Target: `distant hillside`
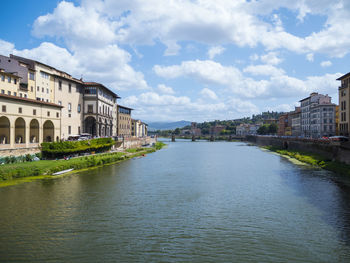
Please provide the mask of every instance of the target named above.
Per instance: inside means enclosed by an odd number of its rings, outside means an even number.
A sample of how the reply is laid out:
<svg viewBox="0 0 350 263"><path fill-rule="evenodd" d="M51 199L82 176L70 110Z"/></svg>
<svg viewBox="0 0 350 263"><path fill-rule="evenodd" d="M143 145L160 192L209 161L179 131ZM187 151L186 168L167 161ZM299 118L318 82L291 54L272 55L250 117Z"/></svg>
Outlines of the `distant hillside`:
<svg viewBox="0 0 350 263"><path fill-rule="evenodd" d="M191 125L191 122L187 121L179 121L175 122L158 122L148 123L148 130L152 131L159 130L172 130L177 128L181 128L187 126L187 125Z"/></svg>

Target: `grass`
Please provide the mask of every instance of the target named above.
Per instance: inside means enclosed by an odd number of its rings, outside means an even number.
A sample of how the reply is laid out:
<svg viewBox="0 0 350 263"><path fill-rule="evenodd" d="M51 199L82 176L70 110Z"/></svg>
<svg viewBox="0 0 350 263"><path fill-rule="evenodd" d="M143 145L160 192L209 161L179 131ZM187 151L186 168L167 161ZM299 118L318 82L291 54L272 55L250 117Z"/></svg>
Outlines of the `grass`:
<svg viewBox="0 0 350 263"><path fill-rule="evenodd" d="M0 165L0 186L6 186L24 182L28 182L37 179L51 178L53 173L64 170L73 168L75 172L79 170L111 164L135 157L154 152L162 148L166 144L159 142L153 147L147 148L129 149L129 152L119 152L99 154L82 157L74 158L67 160L44 160L33 162L28 162L9 164Z"/></svg>
<svg viewBox="0 0 350 263"><path fill-rule="evenodd" d="M271 146L266 146L262 148L264 148L282 155L290 157L307 164L324 169L337 173L345 175L350 175L350 165L345 164L340 162L330 160L322 157L322 156L315 154L306 152L287 150L282 149Z"/></svg>

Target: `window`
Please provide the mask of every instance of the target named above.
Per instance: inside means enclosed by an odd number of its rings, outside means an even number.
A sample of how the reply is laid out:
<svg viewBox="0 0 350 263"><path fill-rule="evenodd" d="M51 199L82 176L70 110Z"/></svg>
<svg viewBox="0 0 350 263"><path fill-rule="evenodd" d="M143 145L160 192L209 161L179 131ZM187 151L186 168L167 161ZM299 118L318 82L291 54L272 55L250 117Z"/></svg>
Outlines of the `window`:
<svg viewBox="0 0 350 263"><path fill-rule="evenodd" d="M62 90L62 81L59 81L58 85L59 83L59 90Z"/></svg>
<svg viewBox="0 0 350 263"><path fill-rule="evenodd" d="M5 90L2 89L1 92L3 94L5 94Z"/></svg>
<svg viewBox="0 0 350 263"><path fill-rule="evenodd" d="M47 116L50 116L50 111L48 111L47 114Z"/></svg>
<svg viewBox="0 0 350 263"><path fill-rule="evenodd" d="M37 87L37 91L40 91L40 89L38 85Z"/></svg>
<svg viewBox="0 0 350 263"><path fill-rule="evenodd" d="M27 94L24 94L24 98L27 98Z"/></svg>
<svg viewBox="0 0 350 263"><path fill-rule="evenodd" d="M91 105L88 105L88 113L93 113L93 105L89 104Z"/></svg>
<svg viewBox="0 0 350 263"><path fill-rule="evenodd" d="M71 84L69 82L68 89L69 93L71 93Z"/></svg>
<svg viewBox="0 0 350 263"><path fill-rule="evenodd" d="M8 77L8 83L11 83L11 77Z"/></svg>
<svg viewBox="0 0 350 263"><path fill-rule="evenodd" d="M14 96L17 96L17 92L14 92Z"/></svg>
<svg viewBox="0 0 350 263"><path fill-rule="evenodd" d="M68 134L71 134L71 126L68 126Z"/></svg>
<svg viewBox="0 0 350 263"><path fill-rule="evenodd" d="M78 126L78 134L82 133L81 132L80 126Z"/></svg>
<svg viewBox="0 0 350 263"><path fill-rule="evenodd" d="M47 89L47 94L49 94L49 89L47 87L46 91Z"/></svg>
<svg viewBox="0 0 350 263"><path fill-rule="evenodd" d="M44 88L42 86L42 91L44 94Z"/></svg>
<svg viewBox="0 0 350 263"><path fill-rule="evenodd" d="M17 79L14 79L14 84L17 84Z"/></svg>
<svg viewBox="0 0 350 263"><path fill-rule="evenodd" d="M77 110L79 114L81 111L81 104L78 104L78 107Z"/></svg>
<svg viewBox="0 0 350 263"><path fill-rule="evenodd" d="M71 103L68 103L68 111L70 112L72 107Z"/></svg>
<svg viewBox="0 0 350 263"><path fill-rule="evenodd" d="M8 91L8 95L11 95L11 91Z"/></svg>
<svg viewBox="0 0 350 263"><path fill-rule="evenodd" d="M40 97L37 97L36 100L40 101L41 100Z"/></svg>
<svg viewBox="0 0 350 263"><path fill-rule="evenodd" d="M2 105L2 112L6 112L6 105Z"/></svg>
<svg viewBox="0 0 350 263"><path fill-rule="evenodd" d="M57 111L56 116L58 119L59 117L59 113Z"/></svg>
<svg viewBox="0 0 350 263"><path fill-rule="evenodd" d="M21 93L19 93L20 97L23 97L23 94Z"/></svg>
<svg viewBox="0 0 350 263"><path fill-rule="evenodd" d="M71 113L70 114L69 112L68 117L71 118Z"/></svg>
<svg viewBox="0 0 350 263"><path fill-rule="evenodd" d="M29 78L30 80L34 80L34 73L33 72L29 72Z"/></svg>
<svg viewBox="0 0 350 263"><path fill-rule="evenodd" d="M18 109L18 113L22 113L22 108L20 106Z"/></svg>
<svg viewBox="0 0 350 263"><path fill-rule="evenodd" d="M36 109L33 109L33 115L36 115Z"/></svg>
<svg viewBox="0 0 350 263"><path fill-rule="evenodd" d="M46 99L46 102L49 102L49 99Z"/></svg>
<svg viewBox="0 0 350 263"><path fill-rule="evenodd" d="M1 75L1 80L4 81L5 81L5 76L3 75Z"/></svg>
<svg viewBox="0 0 350 263"><path fill-rule="evenodd" d="M31 86L31 92L33 92L33 86Z"/></svg>
<svg viewBox="0 0 350 263"><path fill-rule="evenodd" d="M62 101L58 101L58 104L61 105L62 105Z"/></svg>
<svg viewBox="0 0 350 263"><path fill-rule="evenodd" d="M97 90L96 92L96 87L85 87L85 94L96 94Z"/></svg>
<svg viewBox="0 0 350 263"><path fill-rule="evenodd" d="M41 71L40 73L42 78L47 79L49 79L49 74L45 72Z"/></svg>

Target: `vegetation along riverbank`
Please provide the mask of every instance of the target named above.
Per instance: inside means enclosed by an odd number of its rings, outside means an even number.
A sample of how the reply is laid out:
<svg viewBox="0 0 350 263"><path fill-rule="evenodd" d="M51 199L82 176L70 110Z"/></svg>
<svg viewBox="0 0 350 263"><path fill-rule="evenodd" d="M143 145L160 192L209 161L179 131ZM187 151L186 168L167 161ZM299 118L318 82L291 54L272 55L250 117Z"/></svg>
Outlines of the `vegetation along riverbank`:
<svg viewBox="0 0 350 263"><path fill-rule="evenodd" d="M316 154L300 151L296 151L281 149L276 147L270 146L265 146L261 148L263 148L277 153L281 155L290 157L307 164L324 169L337 173L345 175L350 175L350 165L324 158L321 156Z"/></svg>
<svg viewBox="0 0 350 263"><path fill-rule="evenodd" d="M129 149L124 152L118 152L104 153L81 157L73 158L66 160L46 160L6 164L0 165L0 187L17 184L19 183L32 181L37 179L54 178L53 173L68 169L74 169L75 172L105 165L113 164L118 162L150 153L160 149L166 145L161 142L157 142L153 147L145 148Z"/></svg>

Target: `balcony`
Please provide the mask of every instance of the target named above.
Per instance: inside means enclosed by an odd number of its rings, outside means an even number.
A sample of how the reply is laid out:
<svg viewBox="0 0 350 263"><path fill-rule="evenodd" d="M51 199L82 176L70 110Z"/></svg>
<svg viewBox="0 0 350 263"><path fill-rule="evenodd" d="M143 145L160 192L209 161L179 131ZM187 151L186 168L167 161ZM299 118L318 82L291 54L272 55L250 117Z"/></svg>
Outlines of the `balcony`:
<svg viewBox="0 0 350 263"><path fill-rule="evenodd" d="M19 88L20 90L24 91L28 91L28 84L26 83L20 83Z"/></svg>

